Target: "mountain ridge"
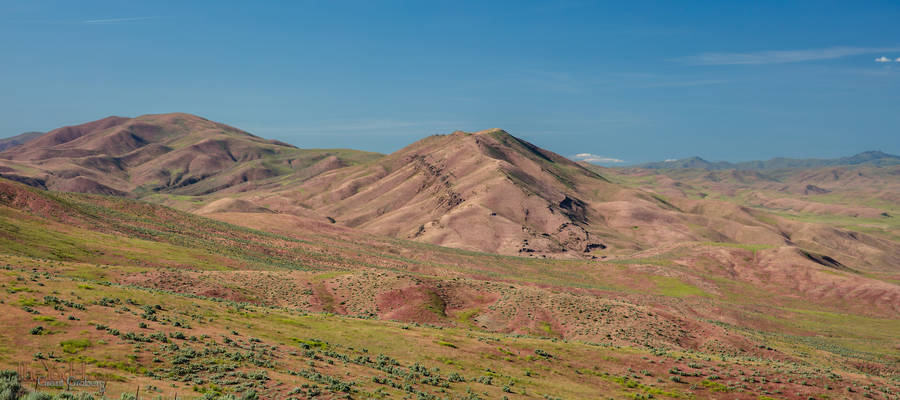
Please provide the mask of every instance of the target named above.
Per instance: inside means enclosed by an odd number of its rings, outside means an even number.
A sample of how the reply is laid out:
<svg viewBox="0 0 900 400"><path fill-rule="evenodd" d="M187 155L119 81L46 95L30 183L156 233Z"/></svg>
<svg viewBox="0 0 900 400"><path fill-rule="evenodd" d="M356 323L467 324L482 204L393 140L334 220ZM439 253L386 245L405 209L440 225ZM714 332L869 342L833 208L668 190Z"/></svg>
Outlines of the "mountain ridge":
<svg viewBox="0 0 900 400"><path fill-rule="evenodd" d="M0 152L16 147L20 146L44 134L42 132L32 131L30 132L26 132L21 134L6 138L0 140Z"/></svg>
<svg viewBox="0 0 900 400"><path fill-rule="evenodd" d="M427 136L387 156L350 150L306 150L258 137L232 127L183 113L148 115L134 118L114 117L54 130L14 150L0 153L0 176L35 186L55 190L133 197L216 218L264 221L276 227L288 216L302 225L320 228L327 226L469 250L513 256L602 259L658 249L687 242L729 242L780 247L812 234L835 242L834 252L843 252L856 246L865 246L868 255L849 264L852 269L894 260L890 243L855 244L840 238L845 232L814 227L773 225L765 211L681 196L671 197L650 188L640 188L618 178L614 182L604 175L617 176L617 171L578 163L498 129ZM735 175L742 181L766 180L757 173ZM819 186L804 189L820 193ZM794 230L804 234L790 238ZM854 177L861 184L869 181Z"/></svg>
<svg viewBox="0 0 900 400"><path fill-rule="evenodd" d="M104 194L127 195L137 197L154 193L192 194L214 192L239 186L249 186L248 182L288 175L300 174L309 167L316 167L321 171L350 164L372 157L374 153L364 153L336 155L332 152L302 150L286 143L261 138L244 131L197 116L181 113L145 115L133 118L113 116L82 124L55 129L15 148L0 153L0 175L19 181L30 180L50 189Z"/></svg>
<svg viewBox="0 0 900 400"><path fill-rule="evenodd" d="M762 170L785 169L814 168L820 167L864 165L879 166L895 165L900 164L900 156L890 154L879 151L866 151L850 156L828 159L811 158L803 159L778 157L763 161L730 162L726 161L718 161L712 162L696 156L683 159L646 163L624 168L669 169L691 169L724 170L730 169L741 170Z"/></svg>

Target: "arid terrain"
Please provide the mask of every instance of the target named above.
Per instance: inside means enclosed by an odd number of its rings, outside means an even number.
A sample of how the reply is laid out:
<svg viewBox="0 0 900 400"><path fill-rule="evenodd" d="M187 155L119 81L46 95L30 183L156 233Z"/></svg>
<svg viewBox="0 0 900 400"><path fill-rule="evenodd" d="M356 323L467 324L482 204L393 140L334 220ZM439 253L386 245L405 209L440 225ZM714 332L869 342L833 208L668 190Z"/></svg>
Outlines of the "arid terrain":
<svg viewBox="0 0 900 400"><path fill-rule="evenodd" d="M449 399L538 398L899 399L900 387L900 158L876 151L836 160L788 160L732 164L693 159L623 168L608 168L571 160L497 129L429 136L389 155L346 149L303 149L188 114L159 114L134 118L112 117L3 143L0 165L0 368L26 365L37 371L81 365L90 377L108 382L107 396L140 390L144 397L183 398L386 398Z"/></svg>

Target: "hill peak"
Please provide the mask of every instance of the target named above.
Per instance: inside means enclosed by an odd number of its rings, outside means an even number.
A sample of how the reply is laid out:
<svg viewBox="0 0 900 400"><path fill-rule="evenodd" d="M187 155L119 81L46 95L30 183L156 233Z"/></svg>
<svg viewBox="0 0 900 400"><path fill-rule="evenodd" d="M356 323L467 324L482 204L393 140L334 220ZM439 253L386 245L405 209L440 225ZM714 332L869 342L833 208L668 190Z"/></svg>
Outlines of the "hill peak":
<svg viewBox="0 0 900 400"><path fill-rule="evenodd" d="M498 128L490 128L492 129L488 129L480 131L473 133L476 135L497 134L511 135L508 132L502 129Z"/></svg>
<svg viewBox="0 0 900 400"><path fill-rule="evenodd" d="M326 157L320 152L306 152L288 144L258 137L242 130L195 115L179 112L142 115L134 118L113 116L81 124L56 129L0 154L0 165L4 175L14 179L37 179L49 189L110 194L132 193L140 195L156 191L177 191L181 193L205 193L224 189L254 181L292 174ZM320 172L346 165L337 155L334 160L316 167L315 171Z"/></svg>
<svg viewBox="0 0 900 400"><path fill-rule="evenodd" d="M499 134L503 135L512 136L506 131L502 129L498 128L490 128L492 129L480 130L482 131L469 132L458 130L451 133L450 136L464 137L473 136L480 136L494 134Z"/></svg>

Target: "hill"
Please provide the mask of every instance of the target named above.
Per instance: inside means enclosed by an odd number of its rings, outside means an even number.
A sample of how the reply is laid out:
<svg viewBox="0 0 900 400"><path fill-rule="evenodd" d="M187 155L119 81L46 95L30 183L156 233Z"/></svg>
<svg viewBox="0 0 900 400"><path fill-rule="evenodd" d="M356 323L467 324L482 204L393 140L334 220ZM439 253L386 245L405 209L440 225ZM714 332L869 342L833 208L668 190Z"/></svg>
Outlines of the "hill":
<svg viewBox="0 0 900 400"><path fill-rule="evenodd" d="M719 244L685 245L641 258L595 261L538 260L469 252L343 230L337 233L309 228L302 219L267 219L271 213L234 213L233 219L283 232L268 233L207 219L158 205L117 197L49 192L0 179L0 251L4 268L0 281L6 296L0 306L5 335L0 343L0 367L23 361L61 366L83 361L89 376L109 382L109 395L132 391L139 384L144 395L189 396L257 393L262 399L307 395L377 397L470 398L529 397L596 398L596 394L682 398L756 398L767 396L794 399L825 396L889 398L900 390L891 379L897 376L897 285L873 279L817 255L794 257L790 246L774 248Z"/></svg>
<svg viewBox="0 0 900 400"><path fill-rule="evenodd" d="M44 133L38 132L27 132L18 135L3 139L0 139L0 152L9 149L20 146L33 139L43 134Z"/></svg>
<svg viewBox="0 0 900 400"><path fill-rule="evenodd" d="M303 150L275 141L263 139L231 127L186 114L163 114L130 118L112 117L81 125L56 129L14 150L0 153L0 175L41 188L135 197L212 217L271 230L290 222L320 232L365 232L468 250L532 257L603 259L627 258L638 252L656 252L688 242L737 243L758 246L789 246L824 254L861 271L900 262L895 239L891 233L869 232L858 240L846 240L845 225L836 230L807 219L791 226L772 222L771 210L737 208L713 198L669 197L678 190L662 192L621 178L612 182L604 176L622 176L621 171L579 164L497 129L473 133L458 132L426 138L387 156L350 150ZM711 171L719 185L732 181L783 185L775 172L737 171ZM809 176L789 186L795 190L827 190L828 184L801 185ZM853 179L865 186L866 178L848 176L839 185ZM866 209L867 216L879 208ZM672 180L672 188L683 184Z"/></svg>
<svg viewBox="0 0 900 400"><path fill-rule="evenodd" d="M900 156L893 155L878 151L867 151L852 156L833 159L808 159L776 158L765 161L753 161L733 163L724 161L710 162L698 157L676 160L671 160L642 164L635 168L654 169L689 169L722 170L734 169L739 170L766 170L812 168L835 166L853 166L857 165L874 166L888 166L900 164Z"/></svg>
<svg viewBox="0 0 900 400"><path fill-rule="evenodd" d="M383 158L355 166L333 170L294 186L288 185L271 192L261 191L240 198L265 210L307 218L317 216L338 225L368 232L469 250L532 257L615 259L691 242L739 243L766 246L798 245L831 255L864 269L885 263L898 263L897 242L880 240L851 243L838 238L844 234L824 226L804 225L785 226L774 222L767 213L707 199L677 199L624 182L610 182L602 174L497 129L473 133L460 132L429 137ZM828 247L817 245L813 237L841 244ZM844 255L865 253L866 257Z"/></svg>
<svg viewBox="0 0 900 400"><path fill-rule="evenodd" d="M156 193L185 194L205 194L224 191L238 192L251 189L266 179L293 177L302 179L330 169L349 165L378 156L363 152L302 150L281 142L263 139L232 127L187 114L144 115L136 118L110 117L84 124L56 129L0 154L0 175L37 186L56 190L141 197Z"/></svg>
<svg viewBox="0 0 900 400"><path fill-rule="evenodd" d="M608 186L601 177L560 156L516 138L501 130L490 130L474 133L459 132L426 138L386 157L364 165L331 171L305 182L296 189L287 188L276 196L286 197L335 220L339 224L374 233L418 240L453 247L506 254L571 252L586 253L601 246L600 239L589 232L592 216L578 188ZM262 204L270 204L270 199L261 199Z"/></svg>

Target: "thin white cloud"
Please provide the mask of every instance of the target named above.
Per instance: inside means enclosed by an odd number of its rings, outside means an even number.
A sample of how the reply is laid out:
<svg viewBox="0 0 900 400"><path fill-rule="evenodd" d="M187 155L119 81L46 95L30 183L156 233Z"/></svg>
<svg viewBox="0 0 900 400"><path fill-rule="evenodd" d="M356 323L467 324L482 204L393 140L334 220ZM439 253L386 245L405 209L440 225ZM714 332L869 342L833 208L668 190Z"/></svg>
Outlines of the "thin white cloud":
<svg viewBox="0 0 900 400"><path fill-rule="evenodd" d="M894 61L899 62L900 62L900 57L899 57Z"/></svg>
<svg viewBox="0 0 900 400"><path fill-rule="evenodd" d="M134 17L114 18L102 19L84 20L80 23L87 24L111 24L132 22L156 19L159 17L149 17Z"/></svg>
<svg viewBox="0 0 900 400"><path fill-rule="evenodd" d="M852 56L884 52L900 51L900 47L875 48L871 47L833 47L821 49L791 50L765 51L742 53L704 53L697 55L678 58L674 60L689 65L711 66L722 65L752 65L790 63L834 59Z"/></svg>
<svg viewBox="0 0 900 400"><path fill-rule="evenodd" d="M892 60L884 56L882 56L875 59L875 62L882 63L887 63L892 62Z"/></svg>
<svg viewBox="0 0 900 400"><path fill-rule="evenodd" d="M701 86L716 85L730 83L730 80L716 80L708 79L706 80L692 80L676 81L660 82L652 83L642 86L645 88L660 88L671 87L675 88L680 87L688 87Z"/></svg>
<svg viewBox="0 0 900 400"><path fill-rule="evenodd" d="M583 161L591 163L624 163L625 161L620 159L614 158L588 153L580 153L573 156L572 158L578 161Z"/></svg>
<svg viewBox="0 0 900 400"><path fill-rule="evenodd" d="M664 162L674 162L679 160L671 158L669 159L665 159Z"/></svg>

